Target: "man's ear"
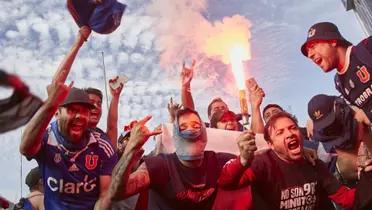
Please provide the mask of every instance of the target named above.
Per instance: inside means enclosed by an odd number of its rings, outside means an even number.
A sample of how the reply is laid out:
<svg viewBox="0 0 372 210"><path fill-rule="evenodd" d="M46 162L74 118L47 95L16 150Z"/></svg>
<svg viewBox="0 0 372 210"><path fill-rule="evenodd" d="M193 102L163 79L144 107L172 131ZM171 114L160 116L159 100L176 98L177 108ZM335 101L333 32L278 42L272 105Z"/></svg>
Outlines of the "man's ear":
<svg viewBox="0 0 372 210"><path fill-rule="evenodd" d="M267 141L268 145L270 149L274 149L274 147L272 143L272 141Z"/></svg>
<svg viewBox="0 0 372 210"><path fill-rule="evenodd" d="M58 108L55 114L55 118L58 119L59 119L59 115L60 115L61 108Z"/></svg>

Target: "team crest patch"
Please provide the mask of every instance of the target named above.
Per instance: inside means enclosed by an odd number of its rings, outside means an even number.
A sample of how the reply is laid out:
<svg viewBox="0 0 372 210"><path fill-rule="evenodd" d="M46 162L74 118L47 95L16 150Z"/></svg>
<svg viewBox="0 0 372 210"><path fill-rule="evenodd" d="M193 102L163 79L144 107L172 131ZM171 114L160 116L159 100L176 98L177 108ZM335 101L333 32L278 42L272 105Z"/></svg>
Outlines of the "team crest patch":
<svg viewBox="0 0 372 210"><path fill-rule="evenodd" d="M322 116L323 118L323 115L320 111L319 109L317 112L316 110L313 114L314 118L317 120L319 120Z"/></svg>
<svg viewBox="0 0 372 210"><path fill-rule="evenodd" d="M54 157L54 161L55 163L59 163L61 160L61 154L60 153L56 153Z"/></svg>
<svg viewBox="0 0 372 210"><path fill-rule="evenodd" d="M308 31L308 38L313 37L315 35L316 29L312 28Z"/></svg>
<svg viewBox="0 0 372 210"><path fill-rule="evenodd" d="M85 167L89 170L93 170L97 167L98 159L98 155L86 155L85 158Z"/></svg>

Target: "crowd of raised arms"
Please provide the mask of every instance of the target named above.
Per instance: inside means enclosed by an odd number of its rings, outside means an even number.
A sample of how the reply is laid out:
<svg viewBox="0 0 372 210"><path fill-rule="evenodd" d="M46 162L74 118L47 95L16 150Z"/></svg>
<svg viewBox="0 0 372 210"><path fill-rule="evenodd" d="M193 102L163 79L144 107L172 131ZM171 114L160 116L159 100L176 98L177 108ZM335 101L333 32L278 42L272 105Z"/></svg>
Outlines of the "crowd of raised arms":
<svg viewBox="0 0 372 210"><path fill-rule="evenodd" d="M20 112L15 111L11 119L18 124L27 123L23 131L19 150L27 159L36 159L38 166L30 171L25 180L31 192L15 205L14 209L85 210L101 209L172 210L251 210L283 210L372 209L372 162L370 154L372 147L372 84L370 76L372 67L372 36L355 45L346 40L333 23L321 22L310 27L304 43L299 51L327 73L335 70L335 85L342 97L322 94L315 95L308 103L309 120L305 127L300 127L296 118L277 104L271 104L261 107L265 92L254 79L247 80L246 87L249 94L251 119L250 128L244 127L241 122L241 114L231 111L228 104L221 98L213 98L207 108L209 122L203 122L195 108L198 100L192 97L192 82L195 62L190 66L183 65L180 76L181 84L180 90L181 102L177 103L171 99L168 104L169 120L152 131L146 125L152 116L147 116L128 123L124 131L118 131L118 110L120 95L126 89L118 76L109 80L111 99L108 110L106 131L97 127L102 115L102 91L92 86L81 89L73 87L75 82L65 83L79 50L89 39L91 28L87 26L81 27L70 50L65 56L47 87L48 97L43 103L31 94L19 77L0 71L0 84L14 88L12 107L27 111L29 118L18 116ZM229 150L238 152L233 154L212 149L211 142L229 145L232 140L234 147ZM150 137L156 139L155 149L145 156L143 146ZM5 209L7 200L0 198L0 203ZM33 101L26 106L20 104L25 100ZM3 100L0 104L6 108L8 101ZM0 115L2 123L5 118Z"/></svg>

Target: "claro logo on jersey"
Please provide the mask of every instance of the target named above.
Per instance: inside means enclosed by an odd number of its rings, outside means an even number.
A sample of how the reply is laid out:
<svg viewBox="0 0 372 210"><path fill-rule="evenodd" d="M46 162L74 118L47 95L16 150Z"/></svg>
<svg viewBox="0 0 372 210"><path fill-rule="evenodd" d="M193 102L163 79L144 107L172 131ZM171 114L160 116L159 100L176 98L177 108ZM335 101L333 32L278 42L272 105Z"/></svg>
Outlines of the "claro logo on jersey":
<svg viewBox="0 0 372 210"><path fill-rule="evenodd" d="M67 182L63 179L57 179L53 177L48 177L47 182L47 184L51 191L62 193L71 194L78 194L81 192L89 192L96 188L97 184L97 182L96 184L97 179L96 177L90 180L87 179L89 179L88 175L85 175L84 180L83 182L76 182L78 183L71 182Z"/></svg>

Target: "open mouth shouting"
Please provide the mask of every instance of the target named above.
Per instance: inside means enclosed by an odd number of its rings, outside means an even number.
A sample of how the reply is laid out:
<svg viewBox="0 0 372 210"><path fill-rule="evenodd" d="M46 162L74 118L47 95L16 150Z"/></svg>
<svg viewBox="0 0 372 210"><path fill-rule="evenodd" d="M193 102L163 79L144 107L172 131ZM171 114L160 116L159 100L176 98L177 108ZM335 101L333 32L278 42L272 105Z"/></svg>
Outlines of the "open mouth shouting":
<svg viewBox="0 0 372 210"><path fill-rule="evenodd" d="M302 157L302 148L301 144L299 140L295 138L290 139L287 143L287 147L290 157L291 155L293 159L298 159Z"/></svg>

